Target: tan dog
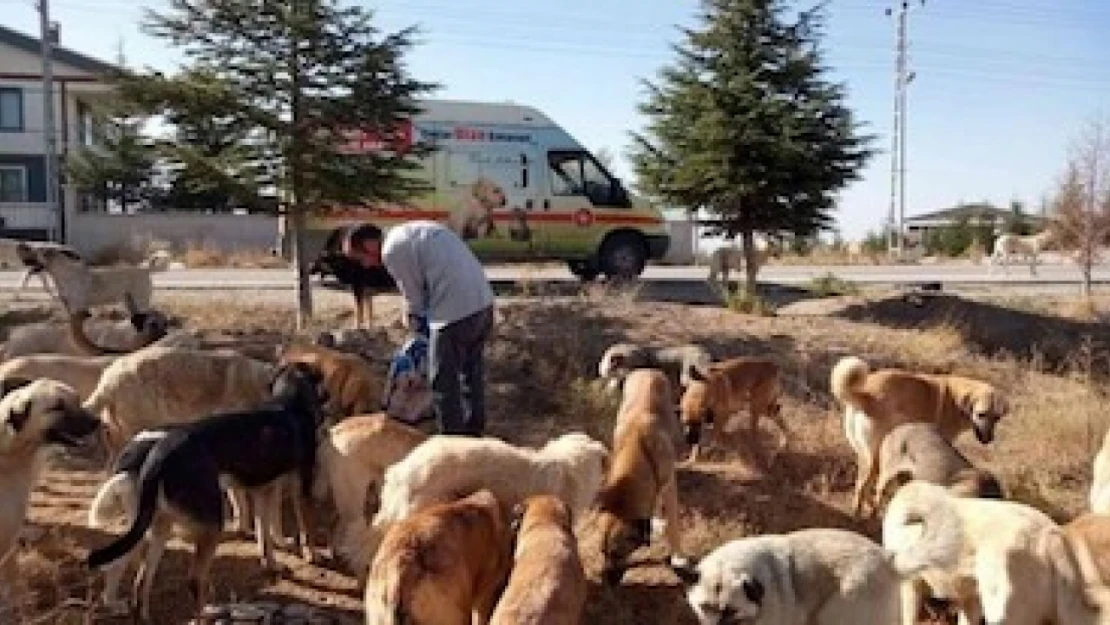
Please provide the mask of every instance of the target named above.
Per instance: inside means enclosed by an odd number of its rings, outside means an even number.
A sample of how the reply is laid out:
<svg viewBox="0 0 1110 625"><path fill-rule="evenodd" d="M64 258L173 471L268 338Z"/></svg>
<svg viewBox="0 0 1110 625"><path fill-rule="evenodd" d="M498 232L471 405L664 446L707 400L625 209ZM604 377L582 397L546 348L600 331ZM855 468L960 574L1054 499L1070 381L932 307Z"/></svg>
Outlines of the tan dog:
<svg viewBox="0 0 1110 625"><path fill-rule="evenodd" d="M754 442L760 418L765 416L775 422L779 430L778 448L769 460L768 464L787 446L789 431L781 415L780 392L780 374L778 365L771 360L760 358L740 357L714 363L704 370L696 367L691 370L691 380L682 396L680 406L681 418L685 429L686 441L691 447L688 461L697 461L701 447L703 430L706 426L719 427L723 434L733 434L737 429L737 414L745 405L750 413L749 432Z"/></svg>
<svg viewBox="0 0 1110 625"><path fill-rule="evenodd" d="M329 396L328 412L336 421L342 417L373 412L381 408L381 390L384 385L384 379L377 375L369 363L360 356L320 345L303 342L294 342L278 351L280 363L301 362L316 367L323 373Z"/></svg>
<svg viewBox="0 0 1110 625"><path fill-rule="evenodd" d="M988 471L976 468L947 440L940 434L936 426L930 423L907 423L898 426L883 438L879 455L879 475L877 479L877 500L873 505L878 509L883 509L898 487L914 479L922 480L947 487L953 493L960 496L1003 499L1004 495L1001 485L996 477Z"/></svg>
<svg viewBox="0 0 1110 625"><path fill-rule="evenodd" d="M678 436L678 425L674 410L670 387L665 374L655 369L639 369L627 376L614 432L613 459L608 477L598 496L598 517L604 561L603 576L610 585L619 583L628 567L627 558L639 548L651 544L652 522L657 510L663 518L665 540L670 551L670 560L674 566L685 566L678 523L678 495L675 471L677 455L674 442Z"/></svg>
<svg viewBox="0 0 1110 625"><path fill-rule="evenodd" d="M368 562L357 562L358 546L351 543L358 540L358 529L368 524L368 511L376 511L381 488L386 470L427 439L429 435L378 412L377 414L352 416L330 427L317 450L319 468L314 496L322 500L330 491L341 528L333 544L337 553L355 564L354 571L362 584L368 571ZM367 501L372 493L374 502Z"/></svg>
<svg viewBox="0 0 1110 625"><path fill-rule="evenodd" d="M910 422L927 422L936 425L940 434L951 443L963 431L973 429L979 442L986 445L993 440L996 423L1008 412L1008 405L1001 393L989 383L962 376L921 374L898 369L888 369L872 372L866 362L851 355L840 360L832 370L830 382L832 393L844 407L844 424L847 437L857 457L858 466L854 498L854 514L860 517L865 501L875 501L873 492L878 474L877 460L883 438L897 425Z"/></svg>
<svg viewBox="0 0 1110 625"><path fill-rule="evenodd" d="M96 388L103 370L115 360L116 356L98 356L94 357L59 354L32 354L17 357L0 364L0 382L11 379L50 379L61 382L74 389L82 401L88 398Z"/></svg>
<svg viewBox="0 0 1110 625"><path fill-rule="evenodd" d="M516 512L522 516L516 536L514 564L507 586L498 603L489 625L577 625L580 621L587 594L587 580L579 557L577 540L573 532L570 511L563 502L553 496L539 496L528 499Z"/></svg>
<svg viewBox="0 0 1110 625"><path fill-rule="evenodd" d="M502 188L494 181L486 177L481 177L464 188L465 193L449 219L449 227L465 240L497 234L492 212L507 205L507 198Z"/></svg>
<svg viewBox="0 0 1110 625"><path fill-rule="evenodd" d="M1105 434L1100 448L1093 461L1093 475L1089 495L1089 501L1090 511L1099 514L1110 514L1110 428Z"/></svg>
<svg viewBox="0 0 1110 625"><path fill-rule="evenodd" d="M153 291L152 272L164 270L168 265L168 256L163 252L156 252L138 266L91 267L84 262L73 258L63 250L51 248L34 248L33 252L37 263L50 276L56 287L59 299L68 313L105 305L122 304L129 295L140 311L150 309Z"/></svg>
<svg viewBox="0 0 1110 625"><path fill-rule="evenodd" d="M47 322L22 325L14 328L3 348L3 360L31 354L51 353L75 355L102 355L97 352L123 353L136 350L156 342L171 338L168 334L169 319L155 309L146 312L133 314L127 319L118 321L98 320L89 320L86 312L79 312L74 315L68 315L66 325ZM86 341L79 345L74 334L75 324Z"/></svg>
<svg viewBox="0 0 1110 625"><path fill-rule="evenodd" d="M100 422L81 407L80 399L72 388L52 380L33 381L9 379L0 384L0 487L0 565L9 580L15 572L18 537L24 523L31 493L48 461L50 450L57 447L78 447L100 427Z"/></svg>
<svg viewBox="0 0 1110 625"><path fill-rule="evenodd" d="M366 625L484 625L488 622L511 563L511 536L502 507L490 491L480 490L456 501L432 506L391 527L387 533L373 563L365 593Z"/></svg>
<svg viewBox="0 0 1110 625"><path fill-rule="evenodd" d="M1110 579L1110 515L1098 513L1086 513L1074 519L1064 526L1064 531L1072 541L1082 541L1090 552L1095 565L1099 573L1101 583L1106 586Z"/></svg>
<svg viewBox="0 0 1110 625"><path fill-rule="evenodd" d="M918 575L937 595L953 600L961 612L961 623L1004 623L1008 625L1093 625L1107 622L1104 602L1107 593L1087 593L1088 586L1100 586L1098 570L1085 543L1068 540L1066 532L1045 514L1029 506L1011 501L958 497L941 486L921 481L911 481L896 492L883 519L883 542L896 569L904 575ZM903 624L913 625L921 598L916 584L908 583L903 588Z"/></svg>

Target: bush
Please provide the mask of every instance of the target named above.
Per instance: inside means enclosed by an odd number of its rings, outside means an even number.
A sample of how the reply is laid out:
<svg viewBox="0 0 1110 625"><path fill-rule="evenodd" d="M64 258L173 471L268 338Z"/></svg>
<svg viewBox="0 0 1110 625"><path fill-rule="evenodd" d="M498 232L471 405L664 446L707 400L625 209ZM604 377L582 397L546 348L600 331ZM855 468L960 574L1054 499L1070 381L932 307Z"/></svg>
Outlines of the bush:
<svg viewBox="0 0 1110 625"><path fill-rule="evenodd" d="M811 280L808 289L811 293L822 297L848 295L854 295L860 292L859 286L855 283L841 278L830 272Z"/></svg>

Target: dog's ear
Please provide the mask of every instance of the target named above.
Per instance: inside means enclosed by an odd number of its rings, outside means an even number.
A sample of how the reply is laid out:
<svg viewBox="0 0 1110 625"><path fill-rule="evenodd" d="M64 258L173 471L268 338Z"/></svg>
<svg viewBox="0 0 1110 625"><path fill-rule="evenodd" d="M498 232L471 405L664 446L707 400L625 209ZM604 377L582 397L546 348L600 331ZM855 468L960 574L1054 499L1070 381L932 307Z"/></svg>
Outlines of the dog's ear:
<svg viewBox="0 0 1110 625"><path fill-rule="evenodd" d="M10 377L0 380L0 397L5 396L15 390L31 384L34 380L20 377Z"/></svg>
<svg viewBox="0 0 1110 625"><path fill-rule="evenodd" d="M746 576L741 583L741 587L746 597L753 603L760 606L764 595L764 586L759 580L749 576Z"/></svg>
<svg viewBox="0 0 1110 625"><path fill-rule="evenodd" d="M700 365L693 365L688 369L689 379L693 381L706 382L708 379L709 374L707 370Z"/></svg>

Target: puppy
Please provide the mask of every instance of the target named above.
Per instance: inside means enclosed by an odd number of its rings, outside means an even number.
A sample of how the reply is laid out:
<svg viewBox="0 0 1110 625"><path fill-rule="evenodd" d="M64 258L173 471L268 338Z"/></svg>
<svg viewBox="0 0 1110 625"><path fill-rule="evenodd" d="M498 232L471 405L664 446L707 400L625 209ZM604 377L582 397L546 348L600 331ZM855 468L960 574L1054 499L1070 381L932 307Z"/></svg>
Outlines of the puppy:
<svg viewBox="0 0 1110 625"><path fill-rule="evenodd" d="M483 489L455 501L431 506L390 527L373 562L365 592L366 625L483 625L487 623L511 564L510 531L501 505L490 490Z"/></svg>
<svg viewBox="0 0 1110 625"><path fill-rule="evenodd" d="M449 226L465 240L496 235L496 229L492 211L506 206L507 198L502 188L494 181L485 177L481 177L464 188L464 194L458 205L449 218Z"/></svg>
<svg viewBox="0 0 1110 625"><path fill-rule="evenodd" d="M587 594L587 580L579 557L577 541L573 532L570 511L564 502L554 497L545 495L530 498L517 507L516 514L521 517L516 535L514 565L507 585L495 609L489 625L577 625L580 621Z"/></svg>
<svg viewBox="0 0 1110 625"><path fill-rule="evenodd" d="M58 296L67 312L86 310L96 306L123 304L126 296L130 296L137 307L141 310L149 309L153 292L152 272L164 270L167 266L164 254L156 254L139 266L92 267L62 251L50 248L32 250L38 266L49 275L57 288Z"/></svg>
<svg viewBox="0 0 1110 625"><path fill-rule="evenodd" d="M396 283L387 270L382 266L367 268L341 252L329 252L325 251L311 265L309 271L310 275L333 275L343 285L350 289L354 300L356 317L356 329L368 328L373 318L373 296L377 294L397 291Z"/></svg>
<svg viewBox="0 0 1110 625"><path fill-rule="evenodd" d="M861 534L839 529L807 529L789 533L755 536L730 541L711 552L692 570L679 570L687 589L687 599L701 625L744 623L755 625L841 625L856 624L895 625L900 622L900 575L889 563L882 547Z"/></svg>
<svg viewBox="0 0 1110 625"><path fill-rule="evenodd" d="M712 363L712 357L706 349L696 344L689 344L661 348L630 343L618 343L609 347L602 356L598 367L599 377L607 381L610 389L616 390L629 372L641 368L659 368L667 374L673 389L683 388L689 384L692 370L697 367L706 368Z"/></svg>
<svg viewBox="0 0 1110 625"><path fill-rule="evenodd" d="M696 462L701 448L702 433L706 425L720 428L723 433L732 435L736 430L736 414L746 405L750 415L749 434L754 442L760 417L769 417L779 428L778 450L769 458L768 465L772 463L775 456L787 447L789 431L781 415L780 392L780 374L778 365L769 359L740 357L714 363L704 370L697 367L691 369L691 380L681 398L680 411L687 442L690 446L689 462Z"/></svg>
<svg viewBox="0 0 1110 625"><path fill-rule="evenodd" d="M357 529L368 524L367 508L369 503L373 503L372 509L376 511L378 495L387 469L405 457L409 452L429 437L422 432L379 413L349 417L330 427L321 442L318 452L320 471L317 472L316 499L324 499L329 491L334 502L341 529L334 544L337 553L350 561L359 550L353 542L358 540ZM352 567L363 584L367 568L363 562L363 566ZM373 488L374 502L367 502Z"/></svg>
<svg viewBox="0 0 1110 625"><path fill-rule="evenodd" d="M375 373L370 364L362 357L322 346L303 342L293 342L283 349L279 348L279 362L283 364L299 362L311 365L322 371L331 399L328 408L329 415L336 420L350 415L370 413L380 408L383 379Z"/></svg>
<svg viewBox="0 0 1110 625"><path fill-rule="evenodd" d="M939 596L953 600L961 614L961 623L1005 623L1009 625L1083 625L1101 623L1100 615L1105 609L1098 594L1085 592L1087 587L1100 585L1098 572L1085 543L1069 541L1065 531L1042 512L1023 504L1007 501L958 497L942 486L915 480L901 487L892 499L883 520L882 539L895 567L904 574L918 576ZM913 583L904 585L903 624L913 625L921 599L920 587Z"/></svg>
<svg viewBox="0 0 1110 625"><path fill-rule="evenodd" d="M599 494L598 517L604 561L603 576L609 584L619 584L628 566L627 559L636 549L650 544L652 520L658 509L665 524L665 536L672 564L683 566L682 551L678 523L678 495L675 474L676 454L674 444L678 429L668 380L662 372L650 369L639 369L629 374L624 383L624 390L614 432L613 460L608 477Z"/></svg>
<svg viewBox="0 0 1110 625"><path fill-rule="evenodd" d="M195 546L188 582L198 613L207 604L209 568L220 539L223 520L221 482L226 479L266 500L281 477L293 474L298 478L299 501L311 499L316 461L317 429L322 422L324 393L321 375L309 366L297 363L279 369L274 377L271 398L250 410L220 413L191 422L147 431L129 441L109 480L98 493L90 510L90 525L99 526L120 507L131 523L125 534L109 544L90 552L86 562L91 569L119 562L109 574L103 597L105 604L113 606L119 578L139 543L147 537L147 554L135 589L142 588L137 599L141 618L150 623L150 592L161 557L175 525L184 529ZM256 517L258 539L265 569L277 570L261 514ZM300 523L306 527L308 515L301 505L294 506Z"/></svg>
<svg viewBox="0 0 1110 625"><path fill-rule="evenodd" d="M860 517L865 501L876 501L873 493L878 473L877 461L882 440L896 425L909 422L927 422L936 425L941 435L951 442L963 431L973 429L980 443L987 444L993 440L996 425L1008 412L1008 404L1000 392L989 383L957 375L935 375L916 373L898 369L888 369L872 372L866 362L851 355L840 360L832 370L830 384L833 395L844 407L844 422L846 435L857 457L858 468L854 497L854 515Z"/></svg>
<svg viewBox="0 0 1110 625"><path fill-rule="evenodd" d="M1089 494L1090 512L1101 514L1110 513L1110 428L1104 435L1101 446L1095 457L1093 464L1093 476Z"/></svg>
<svg viewBox="0 0 1110 625"><path fill-rule="evenodd" d="M72 388L83 402L93 393L105 368L115 360L116 356L105 356L93 357L58 354L32 354L14 358L0 364L0 384L4 380L33 379L45 378L61 382Z"/></svg>
<svg viewBox="0 0 1110 625"><path fill-rule="evenodd" d="M381 499L381 506L354 557L359 564L369 561L377 547L377 542L389 526L433 504L451 501L461 494L487 488L509 509L532 495L548 494L556 496L566 502L576 523L594 500L605 475L608 452L604 444L582 433L572 432L551 440L539 449L517 447L499 439L449 435L432 436L386 470Z"/></svg>
<svg viewBox="0 0 1110 625"><path fill-rule="evenodd" d="M80 448L97 430L100 424L96 418L81 408L80 399L73 389L57 381L16 379L9 378L0 383L0 567L10 576L15 572L18 537L24 522L31 493L55 448Z"/></svg>
<svg viewBox="0 0 1110 625"><path fill-rule="evenodd" d="M946 487L955 494L962 496L1001 499L1004 497L1001 485L996 477L988 471L977 469L947 440L940 434L935 424L927 423L907 423L898 426L884 437L879 454L879 474L876 488L878 499L873 505L878 509L883 509L898 487L913 479L922 480Z"/></svg>

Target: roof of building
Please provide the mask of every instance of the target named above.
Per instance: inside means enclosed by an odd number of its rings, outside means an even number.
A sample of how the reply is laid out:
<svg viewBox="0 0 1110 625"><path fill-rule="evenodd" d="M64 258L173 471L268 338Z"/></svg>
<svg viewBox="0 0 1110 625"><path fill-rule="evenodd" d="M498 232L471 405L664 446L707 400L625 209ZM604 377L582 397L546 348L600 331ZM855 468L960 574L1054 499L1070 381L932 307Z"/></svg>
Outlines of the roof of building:
<svg viewBox="0 0 1110 625"><path fill-rule="evenodd" d="M54 46L54 58L58 61L79 70L97 74L111 72L117 66L60 46ZM41 55L41 38L34 37L4 26L0 25L0 44L5 44L35 55Z"/></svg>
<svg viewBox="0 0 1110 625"><path fill-rule="evenodd" d="M1010 208L1001 208L985 203L968 203L949 208L927 213L907 217L906 222L912 224L916 222L955 222L965 218L970 220L981 219L997 220L1008 218L1014 214ZM1042 219L1039 215L1024 213L1022 217L1035 221Z"/></svg>

